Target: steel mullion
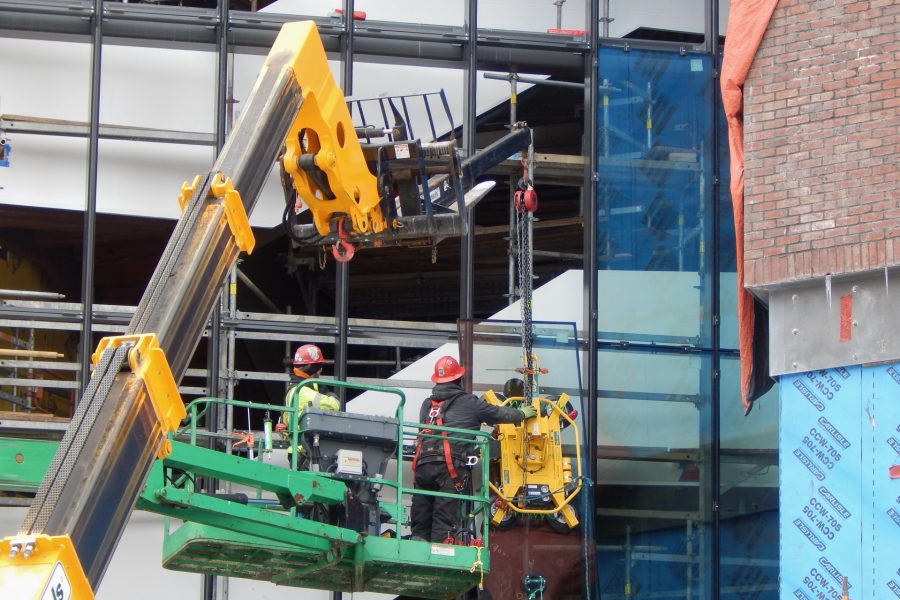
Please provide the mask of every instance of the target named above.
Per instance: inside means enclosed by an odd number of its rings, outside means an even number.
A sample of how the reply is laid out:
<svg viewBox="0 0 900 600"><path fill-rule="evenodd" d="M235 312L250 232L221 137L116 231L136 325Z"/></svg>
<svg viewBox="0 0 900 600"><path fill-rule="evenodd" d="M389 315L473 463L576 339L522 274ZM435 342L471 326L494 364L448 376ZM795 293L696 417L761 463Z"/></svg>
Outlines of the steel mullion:
<svg viewBox="0 0 900 600"><path fill-rule="evenodd" d="M599 7L597 1L585 2L585 18L589 47L584 62L585 137L582 148L588 158L584 176L582 196L582 214L585 218L583 254L583 295L585 299L583 320L587 335L586 378L586 396L583 402L587 449L587 471L590 484L582 493L588 494L586 502L591 511L595 510L594 491L597 479L598 395L598 367L599 359L598 334L599 322L597 260L596 240L597 236L597 155L598 149L597 120L598 104L597 99L598 39L597 30ZM594 551L586 559L584 589L584 598L593 598L592 591L599 583L599 570ZM584 519L585 546L595 547L596 543L595 517Z"/></svg>
<svg viewBox="0 0 900 600"><path fill-rule="evenodd" d="M714 599L718 599L720 594L721 526L721 466L720 462L721 446L721 350L721 307L720 246L719 223L721 218L719 198L721 177L719 175L719 124L718 115L719 105L716 90L719 80L719 0L707 0L707 47L710 51L714 86L710 102L710 110L712 115L710 170L712 174L711 198L712 208L711 222L712 270L713 274L711 308L712 320L712 354L711 443L712 466L711 481L713 503L712 530L710 554L711 560L711 587Z"/></svg>
<svg viewBox="0 0 900 600"><path fill-rule="evenodd" d="M103 18L103 0L95 0L91 26L91 85L88 144L87 187L82 244L82 262L81 285L82 299L81 336L81 357L80 388L79 399L83 394L90 376L91 354L93 350L93 316L91 311L94 295L94 273L97 199L99 152L100 89L102 68Z"/></svg>
<svg viewBox="0 0 900 600"><path fill-rule="evenodd" d="M475 151L477 75L477 0L466 0L464 19L464 28L467 35L467 43L465 47L465 76L463 120L463 145L467 157L471 157ZM474 287L474 232L470 229L474 221L473 209L463 209L459 212L462 223L460 270L460 318L469 319L473 317Z"/></svg>

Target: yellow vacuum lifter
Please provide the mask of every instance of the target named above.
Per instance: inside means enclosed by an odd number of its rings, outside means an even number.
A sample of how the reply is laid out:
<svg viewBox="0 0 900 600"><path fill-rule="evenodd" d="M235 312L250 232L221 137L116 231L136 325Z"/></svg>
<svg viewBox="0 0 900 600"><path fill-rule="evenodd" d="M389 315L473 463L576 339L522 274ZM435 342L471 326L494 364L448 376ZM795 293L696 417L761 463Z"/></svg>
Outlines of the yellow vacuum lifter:
<svg viewBox="0 0 900 600"><path fill-rule="evenodd" d="M577 526L579 521L571 503L581 488L581 462L578 426L565 410L569 402L569 395L561 394L557 400L536 396L533 402L538 411L538 415L519 424L502 424L497 427L500 455L496 486L492 481L490 486L497 499L491 506L491 524L500 529L512 527L518 515L542 515L546 517L548 525L558 531L567 531ZM573 477L572 459L563 455L561 431L567 424L573 428L576 472ZM522 397L512 397L501 400L490 390L483 396L487 402L500 406L516 401L523 401Z"/></svg>

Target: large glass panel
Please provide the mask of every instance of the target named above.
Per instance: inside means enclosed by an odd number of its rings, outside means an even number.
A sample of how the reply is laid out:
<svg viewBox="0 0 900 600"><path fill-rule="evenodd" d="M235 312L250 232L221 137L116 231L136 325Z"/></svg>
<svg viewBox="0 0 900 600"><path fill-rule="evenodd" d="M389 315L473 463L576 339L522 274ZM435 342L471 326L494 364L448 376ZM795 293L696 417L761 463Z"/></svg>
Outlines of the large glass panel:
<svg viewBox="0 0 900 600"><path fill-rule="evenodd" d="M733 211L730 189L730 161L727 126L721 105L718 101L716 105L717 119L719 120L718 135L719 189L717 201L719 205L719 221L718 225L719 237L718 251L719 256L720 306L720 349L738 349L737 298L738 292L735 231ZM719 94L717 86L717 98Z"/></svg>
<svg viewBox="0 0 900 600"><path fill-rule="evenodd" d="M709 57L669 52L609 47L600 49L599 79L600 83L598 219L597 241L599 289L600 339L607 339L708 346L710 342L711 259L709 254L711 234L711 105L712 81Z"/></svg>
<svg viewBox="0 0 900 600"><path fill-rule="evenodd" d="M536 386L535 393L542 411L553 411L548 402L557 402L573 421L562 420L557 431L549 424L547 429L536 421L529 421L528 455L517 446L511 449L517 459L511 461L495 451L491 467L495 484L517 505L530 510L545 510L550 507L534 497L531 487L548 485L551 491L564 490L566 495L574 494L582 473L586 471L583 420L581 401L581 373L576 331L574 323L535 322L531 337ZM589 487L585 486L570 502L579 524L570 530L559 515L519 514L508 522L504 520L490 536L491 574L486 580L486 587L495 598L515 598L525 590L523 597L541 597L538 582L543 582L543 598L580 598L585 589L586 561L594 558L583 537L587 520L591 519ZM518 321L484 321L463 332L461 345L472 348L469 367L474 391L478 393L488 389L502 394L505 382L523 377L522 327ZM571 465L571 479L560 482L550 476L559 459ZM516 491L506 483L508 472L521 473L523 486ZM561 443L561 455L555 460L550 449L555 447L557 434ZM499 451L505 433L496 429ZM507 387L508 396L517 395Z"/></svg>
<svg viewBox="0 0 900 600"><path fill-rule="evenodd" d="M33 40L14 37L1 37L0 42L0 81L6 81L0 101L0 110L5 120L2 146L2 184L0 188L0 204L79 210L84 209L85 169L88 148L83 139L63 136L79 128L85 133L89 110L91 45L86 43ZM52 135L32 135L18 132L38 129ZM52 168L53 176L48 178L48 168Z"/></svg>
<svg viewBox="0 0 900 600"><path fill-rule="evenodd" d="M87 147L84 137L89 116L91 45L83 42L28 39L8 34L0 38L0 81L4 82L0 105L3 120L0 130L0 288L60 294L69 302L80 301L83 210L85 206ZM8 381L0 386L0 410L30 410L67 417L71 415L80 337L77 322L68 332L65 325L22 319L0 328L3 347L23 351L55 351L62 360L16 366L16 357L4 362L0 376ZM41 387L10 385L7 378L44 381ZM36 260L36 249L53 260ZM8 302L32 301L12 296Z"/></svg>
<svg viewBox="0 0 900 600"><path fill-rule="evenodd" d="M465 4L465 0L446 0L437 5L430 2L423 2L416 0L405 0L386 2L379 0L356 0L355 5L356 10L366 12L366 20L416 24L452 26L462 26Z"/></svg>
<svg viewBox="0 0 900 600"><path fill-rule="evenodd" d="M600 580L602 597L712 598L710 517L713 498L710 486L713 459L710 446L711 358L707 355L609 350L598 353L598 466L596 506Z"/></svg>
<svg viewBox="0 0 900 600"><path fill-rule="evenodd" d="M336 10L342 7L342 1L324 0L278 0L259 10L260 12L311 17L321 17L332 16L337 20L340 18ZM235 0L230 0L230 5L232 9L246 9L246 3L238 2ZM357 10L359 10L358 5L357 1Z"/></svg>
<svg viewBox="0 0 900 600"><path fill-rule="evenodd" d="M585 9L584 0L521 0L517 1L505 0L480 0L478 4L478 29L493 29L530 32L552 32L556 30L585 30Z"/></svg>
<svg viewBox="0 0 900 600"><path fill-rule="evenodd" d="M16 37L0 37L0 78L9 85L4 86L0 111L4 116L15 115L34 117L84 121L89 111L91 46L87 43L35 40Z"/></svg>
<svg viewBox="0 0 900 600"><path fill-rule="evenodd" d="M98 149L97 185L97 211L101 213L165 219L177 220L181 213L176 198L184 182L210 170L215 156L213 134L216 116L215 101L216 61L214 52L116 45L108 43L103 46L100 98L101 137ZM119 263L105 261L101 255L95 264L96 290L95 301L128 304L137 302L139 297L134 294L144 286L100 287L99 282L117 277L115 271L123 269ZM150 277L154 257L148 265L133 264L128 274L138 280ZM149 246L147 252L160 252L162 248ZM107 233L105 238L109 244L115 234ZM133 193L138 186L141 194Z"/></svg>
<svg viewBox="0 0 900 600"><path fill-rule="evenodd" d="M779 499L778 446L778 385L755 402L753 410L745 417L739 394L739 360L725 358L721 363L720 437L720 555L719 559L721 598L771 600L778 598L779 551L778 516Z"/></svg>
<svg viewBox="0 0 900 600"><path fill-rule="evenodd" d="M214 96L216 76L216 53L182 49L153 48L105 44L103 48L100 100L100 120L103 127L99 155L97 208L99 212L148 217L179 218L180 210L176 202L138 202L132 191L139 181L145 197L161 199L176 198L183 182L192 180L195 175L210 170L214 156L213 137L216 115ZM111 136L120 139L104 139Z"/></svg>
<svg viewBox="0 0 900 600"><path fill-rule="evenodd" d="M717 0L719 8L719 32L720 36L724 36L727 29L728 20L730 13L730 0Z"/></svg>
<svg viewBox="0 0 900 600"><path fill-rule="evenodd" d="M101 121L107 125L123 125L189 132L210 133L215 130L216 53L193 50L129 46L106 43L103 47L101 83Z"/></svg>
<svg viewBox="0 0 900 600"><path fill-rule="evenodd" d="M705 0L646 0L639 2L627 0L608 0L608 8L611 21L609 25L609 37L627 37L637 39L659 39L677 41L690 41L694 43L702 43L705 27ZM685 33L695 35L686 37Z"/></svg>

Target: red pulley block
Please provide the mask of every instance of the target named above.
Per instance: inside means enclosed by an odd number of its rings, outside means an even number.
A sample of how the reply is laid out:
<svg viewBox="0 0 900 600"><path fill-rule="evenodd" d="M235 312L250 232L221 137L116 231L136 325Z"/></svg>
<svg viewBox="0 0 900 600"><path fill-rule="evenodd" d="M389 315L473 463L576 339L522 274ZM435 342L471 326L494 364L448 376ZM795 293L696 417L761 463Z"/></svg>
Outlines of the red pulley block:
<svg viewBox="0 0 900 600"><path fill-rule="evenodd" d="M537 210L538 206L538 198L537 193L534 189L529 187L528 189L517 191L514 196L514 202L516 210L520 212L533 212Z"/></svg>

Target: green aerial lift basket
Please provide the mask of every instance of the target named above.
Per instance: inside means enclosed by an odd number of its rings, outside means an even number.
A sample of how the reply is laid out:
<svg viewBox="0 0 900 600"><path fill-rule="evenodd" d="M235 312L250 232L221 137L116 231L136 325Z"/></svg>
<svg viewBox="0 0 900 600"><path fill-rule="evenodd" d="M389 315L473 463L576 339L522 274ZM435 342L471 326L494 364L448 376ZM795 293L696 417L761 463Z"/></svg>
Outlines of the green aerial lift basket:
<svg viewBox="0 0 900 600"><path fill-rule="evenodd" d="M357 545L348 547L331 561L321 559L319 553L306 551L294 545L275 542L196 523L186 523L165 537L163 563L164 568L189 572L270 581L279 585L340 591L364 591L438 599L453 598L479 584L487 553L476 547L455 546L366 535Z"/></svg>
<svg viewBox="0 0 900 600"><path fill-rule="evenodd" d="M403 437L419 435L420 423L402 423L403 394L400 390L321 380L322 384L396 394L400 399L395 418L307 410L302 414L294 408L202 397L188 405L189 424L174 437L189 438L189 443L171 439L171 454L153 466L137 508L165 515L163 567L179 571L260 580L286 586L352 592L362 591L440 599L456 597L482 582L489 569L489 552L479 545L438 544L383 535L385 521L398 532L405 522L406 509L400 499L415 493L446 497L451 494L410 489L403 484L401 467L393 479L382 476L389 458L401 465ZM321 471L296 470L299 451L292 454L293 468L284 468L198 445L198 437L216 438L224 435L200 431L197 425L207 406L212 403L285 414L290 434L285 446L303 449L303 455L320 461ZM341 448L359 449L375 476L329 473ZM203 493L193 488L197 476L227 481L249 491L249 498ZM487 544L487 475L484 471L477 495L451 495L472 502L473 514L482 516L480 543ZM349 507L350 498L357 498L356 519L329 522L328 516L309 512L310 507ZM455 439L477 444L487 458L487 433L433 426ZM382 487L395 490L385 499L377 495Z"/></svg>

